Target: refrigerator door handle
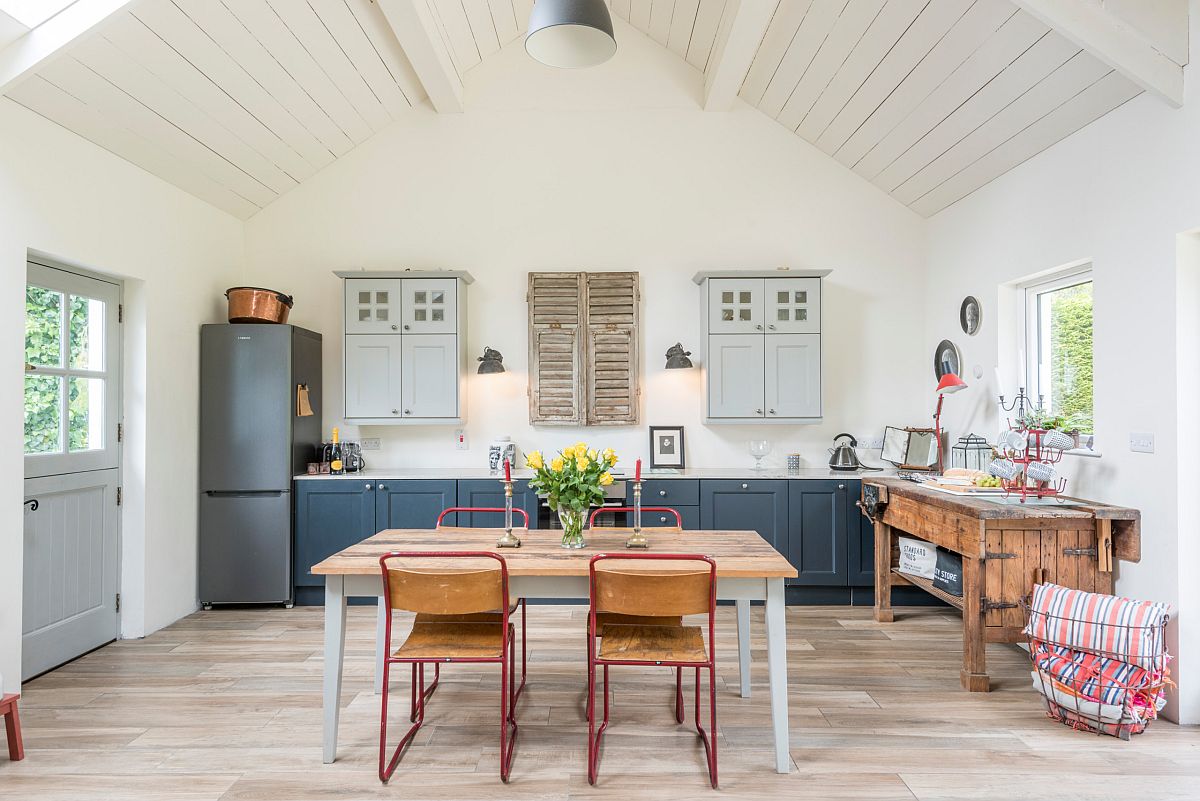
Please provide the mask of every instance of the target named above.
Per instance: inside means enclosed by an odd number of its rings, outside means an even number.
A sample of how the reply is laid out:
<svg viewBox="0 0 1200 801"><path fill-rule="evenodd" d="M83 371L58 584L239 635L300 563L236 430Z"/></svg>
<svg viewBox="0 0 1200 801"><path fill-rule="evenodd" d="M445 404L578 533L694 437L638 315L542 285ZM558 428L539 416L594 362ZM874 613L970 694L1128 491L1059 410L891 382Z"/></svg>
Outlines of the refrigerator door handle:
<svg viewBox="0 0 1200 801"><path fill-rule="evenodd" d="M287 494L290 490L254 490L250 491L206 491L202 494L212 497L277 497L281 495Z"/></svg>

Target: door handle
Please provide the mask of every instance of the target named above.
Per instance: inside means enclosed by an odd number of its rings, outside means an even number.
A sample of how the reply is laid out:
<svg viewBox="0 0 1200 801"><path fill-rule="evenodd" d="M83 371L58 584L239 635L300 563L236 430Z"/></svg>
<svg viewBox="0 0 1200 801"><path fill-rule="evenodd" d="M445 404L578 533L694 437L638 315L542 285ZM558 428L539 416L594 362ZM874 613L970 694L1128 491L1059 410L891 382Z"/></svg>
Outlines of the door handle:
<svg viewBox="0 0 1200 801"><path fill-rule="evenodd" d="M394 415L399 414L399 410L397 409L392 409L391 412Z"/></svg>
<svg viewBox="0 0 1200 801"><path fill-rule="evenodd" d="M364 485L364 489L368 491L372 489L372 485L368 483Z"/></svg>
<svg viewBox="0 0 1200 801"><path fill-rule="evenodd" d="M391 327L392 330L398 330L398 326L394 324L392 324Z"/></svg>
<svg viewBox="0 0 1200 801"><path fill-rule="evenodd" d="M776 326L773 324L769 324L768 327L769 330L776 330Z"/></svg>
<svg viewBox="0 0 1200 801"><path fill-rule="evenodd" d="M382 484L378 484L378 490L382 491L386 491L387 489L386 485Z"/></svg>
<svg viewBox="0 0 1200 801"><path fill-rule="evenodd" d="M773 415L776 414L776 410L772 409L769 409L769 413Z"/></svg>
<svg viewBox="0 0 1200 801"><path fill-rule="evenodd" d="M404 330L410 330L410 325L406 324L403 326Z"/></svg>
<svg viewBox="0 0 1200 801"><path fill-rule="evenodd" d="M756 324L755 327L755 329L761 331L763 330L763 326L760 324Z"/></svg>
<svg viewBox="0 0 1200 801"><path fill-rule="evenodd" d="M742 489L745 490L749 488L749 485L746 483L742 483L741 486Z"/></svg>
<svg viewBox="0 0 1200 801"><path fill-rule="evenodd" d="M755 410L756 415L760 415L759 416L763 415L763 409L760 408Z"/></svg>
<svg viewBox="0 0 1200 801"><path fill-rule="evenodd" d="M31 499L23 502L23 506L29 506L29 511L34 512L38 510L40 505L38 499Z"/></svg>
<svg viewBox="0 0 1200 801"><path fill-rule="evenodd" d="M411 415L411 410L407 409L405 409L404 412L405 415Z"/></svg>
<svg viewBox="0 0 1200 801"><path fill-rule="evenodd" d="M665 489L663 489L659 491L659 495L662 497L666 497L667 493Z"/></svg>

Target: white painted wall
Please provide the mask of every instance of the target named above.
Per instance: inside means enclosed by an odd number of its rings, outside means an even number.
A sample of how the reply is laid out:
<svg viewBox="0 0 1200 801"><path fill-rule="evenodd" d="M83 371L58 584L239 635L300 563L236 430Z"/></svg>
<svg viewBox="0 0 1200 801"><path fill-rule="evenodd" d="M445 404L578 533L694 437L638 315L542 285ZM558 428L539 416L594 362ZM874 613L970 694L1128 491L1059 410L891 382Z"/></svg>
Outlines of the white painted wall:
<svg viewBox="0 0 1200 801"><path fill-rule="evenodd" d="M471 271L468 341L472 364L487 344L504 353L507 374L469 377L469 452L454 451L450 427L348 429L347 437L383 437L384 452L366 454L372 465L484 465L490 440L509 433L523 449L557 447L582 438L618 449L628 467L648 450L647 425L685 425L688 463L693 466L751 465L745 442L754 435L776 440L770 462L782 466L785 452L799 450L811 464L825 464L831 437L842 430L879 436L885 424L925 424L933 408L931 370L917 340L895 335L921 321L924 221L742 102L730 113L706 113L699 109L702 75L674 55L618 21L622 48L610 63L585 71L555 71L532 62L517 42L467 74L467 114L438 116L424 106L247 221L245 283L275 287L297 297L291 320L325 334L326 428L341 422L341 287L333 269L459 268ZM699 289L690 279L697 270L722 267L834 269L825 287L826 422L819 426L704 426L699 371L664 371L665 350L677 341L699 351ZM640 270L643 290L643 415L638 427L575 429L529 427L525 288L529 270Z"/></svg>
<svg viewBox="0 0 1200 801"><path fill-rule="evenodd" d="M33 249L79 265L126 279L125 375L126 441L124 452L125 512L122 523L122 634L140 637L196 609L196 561L198 325L223 318L221 292L235 280L241 266L241 222L5 99L0 99L0 343L0 418L11 422L23 418L24 293L27 249ZM19 690L21 650L22 548L22 435L19 426L9 424L0 443L0 668L8 691Z"/></svg>
<svg viewBox="0 0 1200 801"><path fill-rule="evenodd" d="M1177 287L1183 262L1177 266L1177 234L1200 227L1200 95L1195 68L1189 68L1187 104L1177 111L1152 96L1142 95L931 219L925 336L927 350L947 336L961 346L967 374L976 363L985 367L984 381L947 401L947 425L956 436L969 430L992 436L1000 424L993 398L998 391L993 373L1005 315L997 310L1001 284L1080 259L1093 261L1095 282L1095 405L1100 459L1070 459L1065 466L1073 493L1140 508L1143 514L1143 557L1139 564L1121 564L1116 588L1123 594L1183 603L1176 635L1177 670L1187 701L1179 712L1185 722L1200 722L1200 609L1195 592L1180 589L1195 582L1196 516L1191 508L1195 484L1181 483L1179 471L1195 459L1196 443L1178 438L1179 421L1197 417L1200 398L1187 394L1177 403ZM963 335L957 321L959 302L969 293L984 302L984 328L975 338ZM1157 440L1155 454L1130 453L1128 442L1130 432L1152 432ZM1191 20L1195 39L1200 3L1193 0ZM1192 315L1200 314L1196 306L1183 307Z"/></svg>

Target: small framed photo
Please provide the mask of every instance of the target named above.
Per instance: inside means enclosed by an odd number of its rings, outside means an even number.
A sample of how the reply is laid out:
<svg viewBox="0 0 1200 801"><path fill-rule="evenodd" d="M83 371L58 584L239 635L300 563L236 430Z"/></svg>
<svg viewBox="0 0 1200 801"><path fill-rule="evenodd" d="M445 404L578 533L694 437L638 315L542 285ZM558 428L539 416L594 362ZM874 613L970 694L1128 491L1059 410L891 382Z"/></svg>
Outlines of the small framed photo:
<svg viewBox="0 0 1200 801"><path fill-rule="evenodd" d="M684 428L680 426L650 426L650 469L667 468L683 469L685 465L684 442Z"/></svg>
<svg viewBox="0 0 1200 801"><path fill-rule="evenodd" d="M973 336L977 334L980 328L982 311L979 301L973 296L967 296L962 302L960 309L960 325L964 333Z"/></svg>

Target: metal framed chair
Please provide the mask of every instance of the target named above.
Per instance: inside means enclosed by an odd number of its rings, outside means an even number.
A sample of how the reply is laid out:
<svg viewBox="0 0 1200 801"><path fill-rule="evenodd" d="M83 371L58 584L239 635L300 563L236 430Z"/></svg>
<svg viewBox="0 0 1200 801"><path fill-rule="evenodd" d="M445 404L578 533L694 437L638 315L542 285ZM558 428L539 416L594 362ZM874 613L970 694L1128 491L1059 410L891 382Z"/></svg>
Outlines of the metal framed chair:
<svg viewBox="0 0 1200 801"><path fill-rule="evenodd" d="M682 626L682 616L641 616L604 612L596 616L596 636L603 638L606 625L626 625ZM656 507L642 507L642 512L652 512L674 515L676 526L656 526L659 531L682 531L682 516L675 508ZM676 721L681 724L684 718L682 690L682 668L676 668ZM604 513L634 512L634 507L603 507L593 510L589 517L588 528L592 527L597 516ZM591 686L589 682L585 716L590 720L593 711ZM589 637L592 630L591 618L589 616L588 627Z"/></svg>
<svg viewBox="0 0 1200 801"><path fill-rule="evenodd" d="M705 749L710 782L715 789L718 785L715 673L715 650L716 564L710 557L694 554L647 553L643 554L599 554L589 561L589 617L591 622L588 645L589 707L593 706L597 667L602 667L604 691L603 719L597 728L595 714L589 714L588 783L596 784L604 734L609 724L610 710L609 667L616 665L656 665L695 668L695 726ZM645 616L707 614L707 643L701 626L609 625L597 650L597 615L605 612ZM708 731L701 723L701 670L708 670L710 718ZM676 562L670 569L622 569L604 562L656 562ZM685 570L679 563L702 563L700 570Z"/></svg>
<svg viewBox="0 0 1200 801"><path fill-rule="evenodd" d="M527 667L527 604L524 598L515 600L509 611L510 615L519 605L521 613L521 679L516 691L516 700L520 697L526 685ZM499 620L499 613L481 613L470 615L440 615L418 614L414 623L445 622L495 622ZM435 528L442 528L445 518L452 514L456 515L475 512L504 514L504 507L449 507L440 513L435 524ZM426 700L434 694L440 682L440 665L435 662L433 682L425 688L422 674L421 689L423 696ZM417 699L417 684L413 683L410 720L416 721ZM524 528L528 529L530 519L527 511L520 508L514 508L513 513L523 516Z"/></svg>
<svg viewBox="0 0 1200 801"><path fill-rule="evenodd" d="M398 609L426 615L456 617L488 613L498 615L496 620L481 621L448 619L418 622L397 649L392 651L392 614L387 615L383 643L384 653L379 752L379 779L386 784L424 721L428 695L415 689L422 682L425 663L489 663L501 665L501 685L500 780L508 782L518 731L515 713L515 636L509 617L509 580L506 560L496 553L468 551L464 552L390 552L378 560L383 577L384 601L389 611ZM413 723L388 758L387 731L391 665L410 665L415 705ZM494 560L499 566L469 568L470 563ZM449 568L447 563L463 563Z"/></svg>
<svg viewBox="0 0 1200 801"><path fill-rule="evenodd" d="M18 707L19 694L4 695L0 694L0 717L4 717L9 756L11 761L20 761L24 759L24 752Z"/></svg>

